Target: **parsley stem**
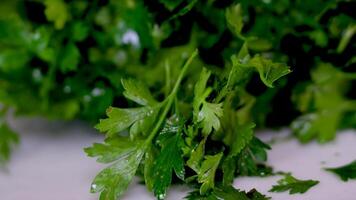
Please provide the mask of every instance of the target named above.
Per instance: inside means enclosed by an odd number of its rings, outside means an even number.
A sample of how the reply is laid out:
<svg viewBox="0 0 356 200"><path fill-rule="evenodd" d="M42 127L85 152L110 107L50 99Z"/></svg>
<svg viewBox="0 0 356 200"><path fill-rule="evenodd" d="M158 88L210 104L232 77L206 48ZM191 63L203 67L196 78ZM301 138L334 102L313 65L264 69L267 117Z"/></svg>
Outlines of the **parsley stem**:
<svg viewBox="0 0 356 200"><path fill-rule="evenodd" d="M178 91L178 89L185 74L188 68L192 62L194 58L198 55L198 50L196 49L189 58L184 65L173 88L171 92L167 98L166 101L167 102L161 115L156 125L145 142L146 149L151 143L151 142L161 127L161 126L165 119L170 109Z"/></svg>

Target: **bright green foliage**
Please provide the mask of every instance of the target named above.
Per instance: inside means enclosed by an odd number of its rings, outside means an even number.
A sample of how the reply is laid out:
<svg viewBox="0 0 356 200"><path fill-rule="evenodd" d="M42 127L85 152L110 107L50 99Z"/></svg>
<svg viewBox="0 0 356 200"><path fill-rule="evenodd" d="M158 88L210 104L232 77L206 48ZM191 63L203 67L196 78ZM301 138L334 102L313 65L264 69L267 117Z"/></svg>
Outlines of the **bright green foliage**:
<svg viewBox="0 0 356 200"><path fill-rule="evenodd" d="M220 161L223 155L224 154L220 153L212 156L211 155L205 156L204 160L202 163L200 168L198 172L198 182L202 184L200 188L200 192L201 194L205 194L209 189L213 189L215 184L215 174L218 167L220 163Z"/></svg>
<svg viewBox="0 0 356 200"><path fill-rule="evenodd" d="M243 28L243 16L241 6L242 5L238 4L237 5L229 7L226 11L226 14L225 12L227 23L229 28L235 35L240 36L242 28Z"/></svg>
<svg viewBox="0 0 356 200"><path fill-rule="evenodd" d="M45 10L45 14L48 20L53 22L56 29L62 29L67 21L70 19L70 14L66 5L63 0L45 0L45 4L46 8Z"/></svg>
<svg viewBox="0 0 356 200"><path fill-rule="evenodd" d="M274 185L270 191L271 192L281 192L288 191L289 189L289 194L301 193L305 193L306 192L312 187L318 184L319 182L320 181L310 180L301 180L297 179L291 175L290 174L286 174L284 178L279 180L278 183L278 185Z"/></svg>
<svg viewBox="0 0 356 200"><path fill-rule="evenodd" d="M231 150L230 155L233 156L237 156L250 142L253 138L254 137L253 130L254 126L255 128L255 124L251 123L252 124L248 124L241 126L240 125L237 129L237 134L235 134L236 139L232 139L233 142L231 146Z"/></svg>
<svg viewBox="0 0 356 200"><path fill-rule="evenodd" d="M296 119L292 124L292 128L298 137L303 142L307 142L316 137L321 142L325 142L334 138L337 130L346 112L352 113L356 113L356 100L346 99L345 94L352 80L356 80L356 73L345 73L333 68L330 64L322 63L311 73L313 83L309 83L302 85L296 90L294 98L300 111L306 114Z"/></svg>
<svg viewBox="0 0 356 200"><path fill-rule="evenodd" d="M184 162L182 156L181 150L180 150L182 142L181 133L182 129L179 124L170 124L166 123L165 127L162 130L159 134L157 141L161 147L161 150L153 164L153 190L155 195L160 199L164 199L167 189L170 185L172 180L172 172L174 171L177 177L184 180L184 172L185 174L184 166ZM175 119L179 123L179 119Z"/></svg>
<svg viewBox="0 0 356 200"><path fill-rule="evenodd" d="M111 107L107 109L107 116L110 118L100 120L100 123L95 127L102 132L106 132L109 136L113 136L114 134L122 131L130 127L131 126L136 127L134 126L139 126L140 120L149 120L151 115L155 112L152 108L148 107L130 108L124 109Z"/></svg>
<svg viewBox="0 0 356 200"><path fill-rule="evenodd" d="M91 192L96 193L100 192L100 199L105 200L115 200L121 196L127 189L144 157L148 161L147 166L144 170L145 176L151 179L145 179L149 189L153 189L155 195L162 200L165 196L166 190L171 182L173 169L179 178L184 179L184 163L180 149L182 124L178 124L179 120L175 120L176 125L169 122L161 129L163 123L170 111L181 81L185 73L193 59L198 54L196 50L187 61L183 67L173 89L168 97L160 105L164 108L162 112L157 115L150 116L154 113L147 112L147 107L123 109L111 107L107 112L108 118L101 120L97 126L99 130L106 133L107 138L104 144L95 144L91 147L85 149L88 156L97 157L99 162L108 163L113 163L108 167L101 171L95 178L91 187ZM147 102L141 100L146 98L149 93L148 88L144 95L136 92L143 89L138 81L137 85L134 81L122 81L125 88L127 97L137 102ZM130 131L137 128L135 124L139 119L144 121L148 119L152 119L152 127L142 126L147 133L142 136L120 136L124 130L131 126ZM154 156L153 149L155 148L154 143L161 147L161 151L154 159L150 158Z"/></svg>
<svg viewBox="0 0 356 200"><path fill-rule="evenodd" d="M337 175L344 181L348 181L350 179L356 179L356 161L354 161L350 163L340 167L332 168L326 168L325 170L329 171Z"/></svg>
<svg viewBox="0 0 356 200"><path fill-rule="evenodd" d="M283 76L284 76L291 72L288 66L282 63L275 63L268 59L261 57L263 56L257 55L255 56L250 59L248 54L243 56L239 55L240 56L234 56L231 58L233 63L233 70L236 71L237 75L233 78L235 82L239 82L248 79L248 73L252 70L256 70L259 74L261 79L265 85L269 87L273 87L273 83L277 80Z"/></svg>
<svg viewBox="0 0 356 200"><path fill-rule="evenodd" d="M203 69L199 79L195 86L194 91L194 100L193 104L194 114L194 120L198 123L200 123L203 130L204 135L208 135L214 127L214 130L219 130L220 126L220 119L223 115L222 108L222 104L212 103L207 102L206 99L211 92L211 88L206 86L208 80L211 74L211 72L204 68Z"/></svg>
<svg viewBox="0 0 356 200"><path fill-rule="evenodd" d="M136 141L136 145L137 145L135 150L130 152L126 155L120 156L115 160L113 164L107 168L101 171L95 178L91 186L91 192L96 193L101 191L100 199L107 200L115 200L124 193L131 182L134 176L144 154L144 150L139 142Z"/></svg>
<svg viewBox="0 0 356 200"><path fill-rule="evenodd" d="M198 115L198 119L197 122L201 123L203 128L202 132L206 135L208 135L212 130L214 127L214 130L219 130L220 126L220 120L219 118L223 115L222 108L222 104L219 104L204 102L200 111Z"/></svg>
<svg viewBox="0 0 356 200"><path fill-rule="evenodd" d="M299 139L304 142L316 139L322 142L331 140L339 128L356 127L354 92L355 36L355 20L351 1L318 0L300 1L283 0L270 2L245 0L237 1L162 0L156 1L133 0L83 1L50 0L40 1L18 1L4 0L0 4L0 104L12 108L17 115L38 115L52 119L72 120L77 118L95 123L103 116L96 128L107 135L105 142L86 149L88 155L97 157L99 162L112 164L97 176L94 192L102 192L102 199L113 200L122 194L135 174L143 176L148 189L162 199L170 184L185 182L200 188L198 199L233 198L244 194L229 187L236 176L262 176L271 174L271 169L265 165L268 147L253 134L254 128L289 126L293 120L292 128ZM179 130L166 135L163 130L179 115ZM260 197L257 192L245 193L251 199ZM201 51L199 57L194 49Z"/></svg>
<svg viewBox="0 0 356 200"><path fill-rule="evenodd" d="M199 169L204 156L205 140L202 140L199 144L191 153L189 160L187 161L187 165L197 173L199 172Z"/></svg>
<svg viewBox="0 0 356 200"><path fill-rule="evenodd" d="M274 63L270 60L269 60L257 55L258 56L255 56L250 60L248 64L256 68L259 73L261 79L265 85L269 87L273 87L273 82L274 82L283 76L284 76L291 72L288 66L282 63Z"/></svg>
<svg viewBox="0 0 356 200"><path fill-rule="evenodd" d="M122 79L121 81L123 86L125 90L123 93L123 94L126 98L131 100L141 105L145 106L149 105L152 106L156 104L157 104L157 102L152 96L149 90L148 89L142 82L136 81L132 79Z"/></svg>
<svg viewBox="0 0 356 200"><path fill-rule="evenodd" d="M19 143L19 138L17 134L12 130L11 130L9 126L3 122L0 122L0 165L4 164L5 162L9 160L11 154L11 150L15 144Z"/></svg>
<svg viewBox="0 0 356 200"><path fill-rule="evenodd" d="M86 148L85 147L85 151L89 157L98 157L97 161L103 163L109 163L114 161L120 159L124 158L129 155L133 152L137 150L137 146L131 141L129 140L125 137L118 136L116 137L108 138L105 140L105 144L95 143L94 143L92 147Z"/></svg>

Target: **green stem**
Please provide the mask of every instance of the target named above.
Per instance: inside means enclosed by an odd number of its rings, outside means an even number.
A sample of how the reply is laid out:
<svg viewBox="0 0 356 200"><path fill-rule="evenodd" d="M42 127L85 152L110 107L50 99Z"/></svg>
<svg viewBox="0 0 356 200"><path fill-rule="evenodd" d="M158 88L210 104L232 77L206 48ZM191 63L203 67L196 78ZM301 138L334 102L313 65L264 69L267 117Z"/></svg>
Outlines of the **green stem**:
<svg viewBox="0 0 356 200"><path fill-rule="evenodd" d="M189 58L183 67L173 88L170 94L167 98L166 101L167 102L161 115L156 125L145 142L146 149L150 145L153 139L160 129L162 124L166 118L167 115L170 109L178 91L178 89L185 74L189 66L193 60L198 54L198 50L195 50Z"/></svg>

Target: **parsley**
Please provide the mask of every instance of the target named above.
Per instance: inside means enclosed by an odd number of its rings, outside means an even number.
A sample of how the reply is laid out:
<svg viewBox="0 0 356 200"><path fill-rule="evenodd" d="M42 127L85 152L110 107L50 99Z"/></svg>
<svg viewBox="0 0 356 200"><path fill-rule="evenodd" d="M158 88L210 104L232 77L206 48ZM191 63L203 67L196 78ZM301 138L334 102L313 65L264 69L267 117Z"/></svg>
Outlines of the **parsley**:
<svg viewBox="0 0 356 200"><path fill-rule="evenodd" d="M11 150L15 144L19 143L19 138L17 134L12 130L11 130L9 126L3 122L0 122L0 165L4 164L5 162L9 160L11 154Z"/></svg>
<svg viewBox="0 0 356 200"><path fill-rule="evenodd" d="M132 126L131 129L146 123L146 120L151 120L152 111L147 107L126 109L110 108L107 113L109 118L100 121L96 128L106 133L108 138L104 144L94 144L94 146L85 149L88 156L99 157L98 161L106 163L114 163L102 171L95 177L91 187L91 192L96 193L100 192L100 199L114 200L121 196L132 180L144 155L152 145L152 141L156 136L173 103L181 81L185 73L193 59L197 54L196 50L184 65L175 85L167 99L158 106L157 109L163 109L159 116L154 117L155 126L152 126L152 131L142 140L135 136L131 135L132 131L130 130L131 139L127 137L120 136L117 134ZM163 199L167 188L171 181L171 170L174 169L178 176L184 178L184 172L182 159L179 154L179 149L177 148L179 136L175 135L171 137L165 135L169 132L166 127L159 136L161 136L160 140L162 151L153 165L154 173L156 178L152 185L155 194L158 198ZM134 85L133 81L122 81L126 90L125 94L128 98L140 103L147 102L148 92L142 94L136 91L145 91L140 84ZM142 124L134 125L141 120ZM163 165L162 163L168 164L166 162L172 163L169 165ZM170 156L174 156L172 161ZM141 126L140 128L144 127L148 126Z"/></svg>
<svg viewBox="0 0 356 200"><path fill-rule="evenodd" d="M254 189L248 192L242 191L236 189L231 186L228 187L222 188L218 187L211 193L206 195L202 195L197 191L193 191L188 194L185 198L188 200L216 200L220 199L229 200L266 200L271 199L260 193Z"/></svg>
<svg viewBox="0 0 356 200"><path fill-rule="evenodd" d="M354 161L350 163L340 167L332 168L325 168L325 170L333 173L337 175L344 181L348 181L350 179L356 179L356 161Z"/></svg>
<svg viewBox="0 0 356 200"><path fill-rule="evenodd" d="M272 174L272 169L266 165L268 146L254 134L254 129L290 126L297 138L304 143L315 139L323 143L332 140L340 128L356 127L356 105L353 91L356 77L352 69L356 60L354 55L355 15L347 9L353 7L353 2L328 0L293 1L287 0L271 3L264 1L233 1L165 0L153 1L133 0L111 1L80 1L46 0L41 1L2 1L0 8L0 105L12 108L17 115L34 115L54 119L68 120L79 119L94 123L101 119L95 127L107 137L104 142L85 149L87 154L108 165L94 180L91 192L101 192L102 199L115 200L122 195L135 175L142 177L148 189L158 198L164 198L169 186L177 182L190 184L197 188L197 198L208 199L234 198L251 199L266 198L256 191L244 192L230 188L234 178L240 176L264 176ZM0 130L0 154L3 161L8 160L12 148L17 142L17 137L4 122ZM196 48L202 53L198 56L196 52L189 56Z"/></svg>
<svg viewBox="0 0 356 200"><path fill-rule="evenodd" d="M221 159L223 155L224 154L221 153L211 156L210 155L206 156L205 157L198 172L198 182L202 184L200 188L200 193L203 194L207 192L210 189L214 188L215 178L215 174L218 167Z"/></svg>
<svg viewBox="0 0 356 200"><path fill-rule="evenodd" d="M180 150L182 142L181 134L182 130L181 125L170 124L167 122L165 126L159 134L157 141L161 147L161 150L153 164L153 176L156 178L153 178L153 190L155 195L160 199L164 199L167 189L170 185L172 180L172 171L174 171L177 177L183 180L185 175L184 163L181 150ZM179 123L179 119L173 119L175 122L172 123ZM146 179L146 183L147 182L151 181Z"/></svg>
<svg viewBox="0 0 356 200"><path fill-rule="evenodd" d="M319 182L320 181L310 180L301 180L297 179L291 175L290 174L286 174L283 178L278 181L278 185L274 185L270 191L271 192L281 192L288 191L289 189L289 194L301 193L305 193L306 192L312 187L318 184Z"/></svg>

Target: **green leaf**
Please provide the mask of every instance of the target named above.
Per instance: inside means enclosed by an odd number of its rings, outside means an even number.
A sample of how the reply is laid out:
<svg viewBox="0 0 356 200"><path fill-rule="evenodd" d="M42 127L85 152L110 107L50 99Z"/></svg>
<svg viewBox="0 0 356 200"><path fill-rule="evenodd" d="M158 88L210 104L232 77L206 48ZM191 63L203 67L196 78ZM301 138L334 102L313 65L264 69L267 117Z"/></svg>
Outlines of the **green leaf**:
<svg viewBox="0 0 356 200"><path fill-rule="evenodd" d="M90 158L91 157L98 157L97 162L105 163L109 163L126 157L132 153L134 151L136 151L137 147L136 148L135 142L131 141L126 137L117 136L117 137L108 138L105 140L105 144L98 143L94 143L92 147L85 148L84 150Z"/></svg>
<svg viewBox="0 0 356 200"><path fill-rule="evenodd" d="M352 80L356 80L356 76L351 73L346 73L334 68L331 64L325 63L319 63L319 65L311 72L312 82L302 83L295 90L293 96L293 101L297 104L297 108L304 114L294 120L291 125L293 131L301 142L307 142L315 138L320 142L326 142L332 140L335 136L338 128L339 128L345 113L356 113L356 101L349 99L345 96L347 89L351 84Z"/></svg>
<svg viewBox="0 0 356 200"><path fill-rule="evenodd" d="M275 63L268 59L261 57L263 56L256 55L249 61L249 65L250 65L256 68L259 73L261 79L265 85L269 87L273 87L273 83L280 78L290 73L291 71L287 65L283 63Z"/></svg>
<svg viewBox="0 0 356 200"><path fill-rule="evenodd" d="M123 94L126 98L131 100L141 105L145 106L149 105L152 106L158 103L157 102L155 99L154 99L149 90L143 83L137 80L131 79L122 79L121 81L123 86L125 90L123 93Z"/></svg>
<svg viewBox="0 0 356 200"><path fill-rule="evenodd" d="M115 200L119 198L127 189L133 178L144 154L144 150L141 142L135 141L135 150L128 153L123 156L118 156L118 159L110 166L100 172L95 178L91 186L91 192L96 193L101 192L100 196L100 200Z"/></svg>
<svg viewBox="0 0 356 200"><path fill-rule="evenodd" d="M223 160L222 164L223 178L223 186L228 186L232 184L235 177L236 167L237 167L236 165L237 161L235 157L229 156L228 156Z"/></svg>
<svg viewBox="0 0 356 200"><path fill-rule="evenodd" d="M119 108L109 107L107 110L107 114L108 118L106 119L101 119L99 123L95 127L101 132L106 132L108 136L112 136L117 133L122 131L128 128L136 122L140 122L140 120L143 120L148 118L155 113L155 109L158 109L156 108L147 107L131 108L123 109Z"/></svg>
<svg viewBox="0 0 356 200"><path fill-rule="evenodd" d="M231 6L226 10L225 15L228 27L232 33L233 33L238 36L242 35L241 34L241 31L243 27L243 16L242 9L240 4L236 4L236 5Z"/></svg>
<svg viewBox="0 0 356 200"><path fill-rule="evenodd" d="M11 150L13 147L15 145L19 143L19 138L17 134L12 130L11 130L9 126L3 122L0 122L0 165L3 164L9 160L11 154Z"/></svg>
<svg viewBox="0 0 356 200"><path fill-rule="evenodd" d="M212 103L204 102L202 108L199 113L198 116L198 121L196 122L201 122L203 129L202 131L205 136L209 134L212 130L214 127L214 130L219 130L220 126L220 119L218 118L221 118L223 114L222 103L216 104L217 103Z"/></svg>
<svg viewBox="0 0 356 200"><path fill-rule="evenodd" d="M201 104L203 103L210 93L211 91L211 89L206 87L207 82L211 74L212 73L208 70L209 69L203 68L200 74L200 75L199 79L195 85L194 90L194 95L193 106L195 122L198 118Z"/></svg>
<svg viewBox="0 0 356 200"><path fill-rule="evenodd" d="M190 157L187 162L187 165L196 172L198 173L201 163L202 159L203 160L205 144L206 139L203 139L199 144L191 153Z"/></svg>
<svg viewBox="0 0 356 200"><path fill-rule="evenodd" d="M267 154L266 150L271 149L268 145L259 140L258 138L254 137L246 147L240 152L239 156L237 156L237 170L238 174L242 175L255 176L264 176L268 175L272 173L272 169L269 167L263 164L267 159Z"/></svg>
<svg viewBox="0 0 356 200"><path fill-rule="evenodd" d="M81 56L79 50L74 43L70 43L66 45L63 50L61 59L59 65L62 72L65 72L72 71L76 70L80 61Z"/></svg>
<svg viewBox="0 0 356 200"><path fill-rule="evenodd" d="M235 139L233 141L230 154L231 156L235 156L239 154L250 142L253 138L254 134L253 133L253 129L256 125L253 123L247 123L249 124L241 125L236 127Z"/></svg>
<svg viewBox="0 0 356 200"><path fill-rule="evenodd" d="M172 172L174 171L177 176L178 177L183 180L185 171L184 168L184 162L182 157L181 146L180 144L183 142L181 136L181 128L179 125L166 123L166 125L161 132L158 137L159 137L158 142L161 147L161 151L160 152L155 159L153 166L154 177L153 184L153 189L155 196L159 199L165 199L167 189L170 185L172 180Z"/></svg>
<svg viewBox="0 0 356 200"><path fill-rule="evenodd" d="M205 160L203 161L198 173L198 182L202 184L200 188L200 192L201 194L205 194L208 190L214 188L215 182L215 174L218 167L221 159L223 155L223 153L222 152L213 156L209 155L205 156Z"/></svg>
<svg viewBox="0 0 356 200"><path fill-rule="evenodd" d="M45 3L46 8L45 10L45 14L48 20L49 21L53 22L56 29L62 29L67 21L69 21L71 17L66 3L62 0L45 0L44 5Z"/></svg>
<svg viewBox="0 0 356 200"><path fill-rule="evenodd" d="M238 55L234 55L231 57L232 63L232 68L229 76L227 85L231 87L235 84L239 84L241 85L246 84L250 77L252 71L257 71L259 74L262 81L265 85L269 87L273 87L273 83L280 78L290 73L291 71L288 66L283 63L276 63L259 55L256 55L250 59L250 55L248 54L247 45L245 42Z"/></svg>
<svg viewBox="0 0 356 200"><path fill-rule="evenodd" d="M356 160L346 165L340 167L332 168L326 168L325 170L329 171L337 175L344 181L348 181L348 179L356 179Z"/></svg>
<svg viewBox="0 0 356 200"><path fill-rule="evenodd" d="M151 146L148 150L145 155L144 164L144 176L145 184L148 190L151 191L153 190L154 180L155 180L154 171L154 166L156 162L156 158L158 154L158 149L153 146Z"/></svg>
<svg viewBox="0 0 356 200"><path fill-rule="evenodd" d="M277 183L278 183L278 185L274 185L271 190L268 191L273 192L281 192L288 191L289 189L289 194L301 193L305 193L306 192L312 187L318 184L319 182L320 181L310 180L301 180L297 179L289 174L286 174L284 178L279 180Z"/></svg>

